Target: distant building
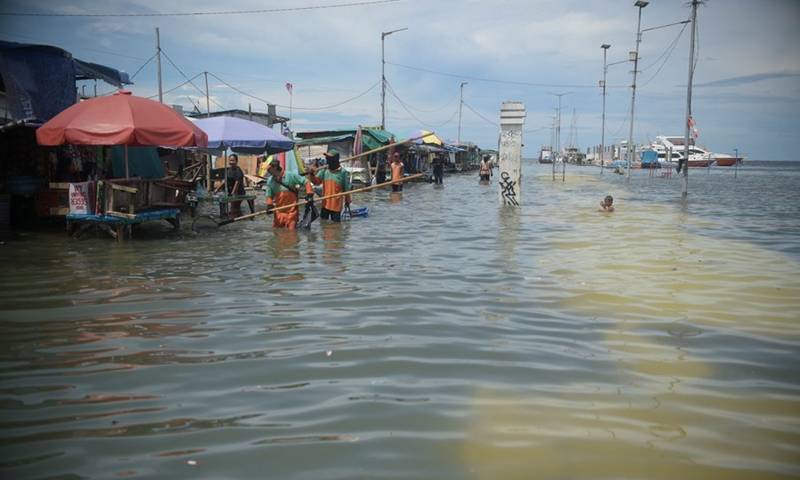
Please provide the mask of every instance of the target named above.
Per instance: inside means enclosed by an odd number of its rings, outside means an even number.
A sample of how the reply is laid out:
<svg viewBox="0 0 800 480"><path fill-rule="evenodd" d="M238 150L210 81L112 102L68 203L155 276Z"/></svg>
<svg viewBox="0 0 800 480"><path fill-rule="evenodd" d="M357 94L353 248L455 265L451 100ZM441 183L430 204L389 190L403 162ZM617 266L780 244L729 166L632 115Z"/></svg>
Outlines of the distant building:
<svg viewBox="0 0 800 480"><path fill-rule="evenodd" d="M270 127L276 124L282 124L291 120L287 117L281 116L275 113L274 105L270 105L267 113L254 111L247 111L239 109L224 110L211 112L210 114L193 112L186 115L193 118L203 118L223 116L228 116L248 120Z"/></svg>

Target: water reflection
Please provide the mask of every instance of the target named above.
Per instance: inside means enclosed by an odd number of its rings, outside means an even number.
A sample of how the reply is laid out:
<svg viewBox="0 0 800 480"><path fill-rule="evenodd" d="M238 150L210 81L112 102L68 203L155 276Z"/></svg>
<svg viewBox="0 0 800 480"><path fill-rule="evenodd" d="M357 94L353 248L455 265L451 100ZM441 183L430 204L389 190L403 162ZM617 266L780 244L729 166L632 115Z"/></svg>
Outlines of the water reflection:
<svg viewBox="0 0 800 480"><path fill-rule="evenodd" d="M132 476L181 478L189 473L207 478L263 476L265 461L276 478L380 478L760 478L796 476L800 446L798 366L800 355L800 189L788 187L786 176L740 177L735 190L713 174L695 178L688 208L680 209L678 182L569 173L566 182L552 182L547 169L525 173L526 204L519 209L499 209L495 189L478 186L473 176L449 176L446 190L413 183L401 196L381 191L357 199L370 207L370 216L341 223L315 222L310 231L273 230L268 222L244 222L194 236L159 238L119 245L100 240L69 241L61 233L0 247L0 262L14 274L0 276L0 447L2 475L14 478ZM614 195L617 213L600 216L596 203L606 194ZM734 201L742 194L754 198L755 208Z"/></svg>

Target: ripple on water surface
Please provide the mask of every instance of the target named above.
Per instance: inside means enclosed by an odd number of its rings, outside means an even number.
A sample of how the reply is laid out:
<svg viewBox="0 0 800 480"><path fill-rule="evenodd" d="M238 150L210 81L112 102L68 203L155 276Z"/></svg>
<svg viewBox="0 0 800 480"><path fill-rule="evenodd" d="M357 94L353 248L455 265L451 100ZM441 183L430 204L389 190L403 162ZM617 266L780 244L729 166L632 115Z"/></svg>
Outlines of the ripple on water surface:
<svg viewBox="0 0 800 480"><path fill-rule="evenodd" d="M447 176L444 189L414 183L399 196L375 191L354 201L370 206L370 216L340 226L315 224L311 232L273 232L266 221L246 222L196 234L151 228L133 242L118 245L101 239L69 240L60 234L34 233L0 247L0 259L11 274L0 276L0 469L4 478L260 478L550 478L787 478L800 476L800 391L797 359L800 352L800 244L798 168L741 170L736 180L723 168L692 177L693 197L685 209L678 204L680 183L636 172L629 186L619 176L571 167L565 183L551 181L548 169L525 166L523 208L515 212L498 208L496 186L480 186L472 175ZM616 197L616 213L595 213L596 202L608 192ZM734 200L744 195L755 200L745 205Z"/></svg>

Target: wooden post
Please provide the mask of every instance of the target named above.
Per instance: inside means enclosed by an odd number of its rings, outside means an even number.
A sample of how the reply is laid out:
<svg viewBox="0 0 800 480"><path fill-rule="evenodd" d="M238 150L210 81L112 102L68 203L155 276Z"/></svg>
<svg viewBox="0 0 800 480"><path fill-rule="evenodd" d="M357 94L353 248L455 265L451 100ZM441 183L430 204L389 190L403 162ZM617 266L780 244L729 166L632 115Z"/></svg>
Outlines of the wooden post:
<svg viewBox="0 0 800 480"><path fill-rule="evenodd" d="M499 170L500 178L498 182L500 200L503 205L519 206L521 202L521 166L522 128L526 114L523 102L506 101L502 103L500 115L500 127Z"/></svg>

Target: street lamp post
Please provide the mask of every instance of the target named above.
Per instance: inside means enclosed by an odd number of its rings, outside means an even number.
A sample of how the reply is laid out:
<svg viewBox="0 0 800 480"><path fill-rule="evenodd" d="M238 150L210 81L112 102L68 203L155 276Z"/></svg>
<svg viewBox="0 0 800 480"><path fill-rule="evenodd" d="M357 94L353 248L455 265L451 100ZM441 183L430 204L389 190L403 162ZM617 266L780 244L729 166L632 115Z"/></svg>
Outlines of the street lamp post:
<svg viewBox="0 0 800 480"><path fill-rule="evenodd" d="M459 112L458 131L457 138L457 142L460 146L461 143L460 141L461 127L462 112L463 100L463 90L464 86L468 84L468 82L461 82L460 87L460 95Z"/></svg>
<svg viewBox="0 0 800 480"><path fill-rule="evenodd" d="M385 37L394 33L406 30L409 28L402 28L399 29L381 33L382 66L381 91L382 92L381 99L381 128L385 131L385 97L386 89L385 66L385 43L384 41Z"/></svg>
<svg viewBox="0 0 800 480"><path fill-rule="evenodd" d="M601 145L600 157L601 167L601 174L603 173L605 149L605 117L606 97L606 93L607 63L607 51L611 45L609 44L602 44L604 62L603 73L603 79L601 83L603 99L602 122Z"/></svg>
<svg viewBox="0 0 800 480"><path fill-rule="evenodd" d="M738 148L734 148L735 156L735 168L734 170L735 174L735 178L739 177L738 176L738 169L739 159L738 152Z"/></svg>
<svg viewBox="0 0 800 480"><path fill-rule="evenodd" d="M630 169L634 156L633 137L634 121L636 85L639 55L639 47L641 40L641 23L642 9L648 5L650 1L644 0L637 0L634 4L638 9L638 18L637 31L636 48L635 52L631 52L633 56L632 60L634 64L632 90L632 95L630 117L630 124L627 148L627 181L630 181Z"/></svg>

